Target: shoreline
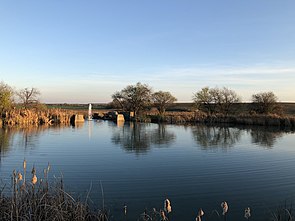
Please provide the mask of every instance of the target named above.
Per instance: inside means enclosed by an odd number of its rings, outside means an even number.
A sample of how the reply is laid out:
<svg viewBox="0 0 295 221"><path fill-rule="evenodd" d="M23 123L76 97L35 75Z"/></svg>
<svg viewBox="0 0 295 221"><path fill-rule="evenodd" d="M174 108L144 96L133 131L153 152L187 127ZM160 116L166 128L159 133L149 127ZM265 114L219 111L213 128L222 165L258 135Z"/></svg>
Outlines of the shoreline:
<svg viewBox="0 0 295 221"><path fill-rule="evenodd" d="M266 115L255 114L249 115L251 114L224 115L218 114L212 115L208 115L200 111L184 111L178 112L172 111L168 111L162 116L155 112L149 111L142 115L136 119L130 119L130 120L139 122L154 123L181 124L189 124L193 125L202 124L213 125L228 124L234 126L256 126L275 127L284 130L288 130L295 131L295 116L270 114ZM0 128L9 127L18 127L37 126L45 125L49 126L54 125L74 125L73 118L74 116L79 115L81 119L86 119L86 112L83 110L77 111L73 110L51 109L41 111L39 110L30 110L20 109L18 110L13 110L4 114L0 120ZM104 110L97 111L93 110L93 119L116 120L115 118L107 118L104 116L109 116L110 111Z"/></svg>

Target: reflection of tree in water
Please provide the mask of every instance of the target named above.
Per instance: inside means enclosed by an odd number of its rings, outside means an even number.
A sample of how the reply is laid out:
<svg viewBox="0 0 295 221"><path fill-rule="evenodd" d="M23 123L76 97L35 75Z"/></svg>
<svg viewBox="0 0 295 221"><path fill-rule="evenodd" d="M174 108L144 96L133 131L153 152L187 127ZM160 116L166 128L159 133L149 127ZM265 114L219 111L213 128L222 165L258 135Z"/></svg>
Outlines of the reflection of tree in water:
<svg viewBox="0 0 295 221"><path fill-rule="evenodd" d="M9 150L10 143L11 137L11 132L10 134L9 130L0 128L0 162L1 160L2 154L3 154Z"/></svg>
<svg viewBox="0 0 295 221"><path fill-rule="evenodd" d="M174 133L169 131L166 126L167 125L162 124L158 124L158 128L153 131L151 131L151 141L153 144L160 145L167 145L172 144L176 137Z"/></svg>
<svg viewBox="0 0 295 221"><path fill-rule="evenodd" d="M252 128L251 131L251 135L252 143L254 143L264 147L271 148L275 143L277 139L283 136L284 131L282 131L278 128L262 128L258 127L256 128Z"/></svg>
<svg viewBox="0 0 295 221"><path fill-rule="evenodd" d="M34 148L36 145L41 133L42 132L47 129L49 128L47 127L35 127L31 126L33 127L28 127L20 129L16 132L18 132L20 136L19 135L18 145L25 148L25 149L30 148Z"/></svg>
<svg viewBox="0 0 295 221"><path fill-rule="evenodd" d="M132 152L139 153L143 153L147 152L152 144L159 145L157 146L164 145L166 146L172 143L175 139L175 134L171 132L167 131L166 126L159 124L156 129L149 129L151 128L148 124L132 123L128 123L123 126L113 133L112 140L113 143L120 145L126 150Z"/></svg>
<svg viewBox="0 0 295 221"><path fill-rule="evenodd" d="M34 148L37 146L37 142L42 132L48 130L48 127L40 127L42 126L37 127L31 126L32 127L18 128L0 129L0 154L2 154L8 151L10 147L13 146L19 147L27 149L28 148ZM51 130L58 130L61 128L57 127L51 127ZM14 144L12 145L12 141Z"/></svg>
<svg viewBox="0 0 295 221"><path fill-rule="evenodd" d="M199 126L192 127L192 133L195 140L201 147L201 148L205 149L219 147L225 148L232 147L235 143L239 141L241 136L241 130L237 128L225 127L216 127L203 125L199 125Z"/></svg>

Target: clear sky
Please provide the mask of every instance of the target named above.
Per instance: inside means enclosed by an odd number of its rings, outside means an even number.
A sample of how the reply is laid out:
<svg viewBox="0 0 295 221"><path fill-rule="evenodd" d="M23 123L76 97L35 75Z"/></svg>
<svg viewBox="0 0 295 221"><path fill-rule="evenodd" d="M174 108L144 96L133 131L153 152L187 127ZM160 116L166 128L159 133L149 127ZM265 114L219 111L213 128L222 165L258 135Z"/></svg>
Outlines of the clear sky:
<svg viewBox="0 0 295 221"><path fill-rule="evenodd" d="M154 91L162 90L171 92L180 101L192 101L193 93L206 86L228 87L238 93L244 101L250 100L252 94L265 91L272 91L278 96L280 101L295 101L295 0L156 0L21 0L0 0L0 80L16 88L35 87L41 91L43 102L87 103L92 102L110 102L112 94L128 85L140 82L150 85Z"/></svg>

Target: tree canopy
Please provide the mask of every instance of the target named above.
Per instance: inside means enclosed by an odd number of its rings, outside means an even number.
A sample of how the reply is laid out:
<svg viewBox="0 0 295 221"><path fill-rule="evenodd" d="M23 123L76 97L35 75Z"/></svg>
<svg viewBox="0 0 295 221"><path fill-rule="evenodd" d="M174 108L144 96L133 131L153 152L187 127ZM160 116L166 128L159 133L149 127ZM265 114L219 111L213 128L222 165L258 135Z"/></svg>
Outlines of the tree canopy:
<svg viewBox="0 0 295 221"><path fill-rule="evenodd" d="M151 100L152 90L148 85L139 83L138 81L138 83L134 85L129 85L120 91L115 92L112 96L114 102L119 104L123 110L133 111L135 116L141 111L151 104Z"/></svg>
<svg viewBox="0 0 295 221"><path fill-rule="evenodd" d="M3 82L0 82L0 113L4 113L3 112L8 110L11 109L11 108L13 104L13 95L14 93L12 88L8 85Z"/></svg>
<svg viewBox="0 0 295 221"><path fill-rule="evenodd" d="M258 113L264 114L275 113L280 113L282 112L282 108L281 107L278 103L278 99L276 95L272 92L271 91L269 92L263 92L255 94L252 95L252 99L254 111L255 111Z"/></svg>
<svg viewBox="0 0 295 221"><path fill-rule="evenodd" d="M161 116L162 115L164 114L166 109L168 105L173 103L178 100L173 96L172 96L170 92L167 92L159 91L152 94L152 99L156 108L157 108Z"/></svg>
<svg viewBox="0 0 295 221"><path fill-rule="evenodd" d="M218 113L229 114L232 110L232 104L240 102L240 99L236 92L225 87L221 88L214 88L204 87L199 91L195 93L193 97L193 101L197 104L198 108L208 113L208 114L212 114L218 112Z"/></svg>

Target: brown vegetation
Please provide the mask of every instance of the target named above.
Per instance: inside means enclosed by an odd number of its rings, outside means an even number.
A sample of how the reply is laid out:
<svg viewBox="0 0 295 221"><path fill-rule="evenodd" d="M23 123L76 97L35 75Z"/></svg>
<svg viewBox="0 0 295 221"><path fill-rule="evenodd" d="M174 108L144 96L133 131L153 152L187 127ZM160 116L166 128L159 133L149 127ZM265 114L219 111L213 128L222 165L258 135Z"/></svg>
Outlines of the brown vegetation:
<svg viewBox="0 0 295 221"><path fill-rule="evenodd" d="M64 191L63 183L62 179L52 187L49 185L48 178L48 174L50 170L50 165L43 170L44 175L42 178L37 176L35 167L32 168L31 175L28 174L26 160L23 161L23 171L19 172L13 171L12 178L12 185L11 196L3 193L4 188L0 189L0 220L30 220L34 221L45 220L80 220L92 220L103 221L108 220L108 214L104 209L96 211L90 209L88 205L87 200L83 202L76 200L68 193Z"/></svg>
<svg viewBox="0 0 295 221"><path fill-rule="evenodd" d="M2 116L2 126L25 126L36 125L34 126L42 125L63 124L69 124L70 122L70 118L73 114L73 112L72 111L68 111L57 109L52 109L40 111L33 109L16 109L9 111L5 112ZM1 123L0 121L0 125L1 127Z"/></svg>
<svg viewBox="0 0 295 221"><path fill-rule="evenodd" d="M152 122L162 122L174 124L175 123L179 124L188 123L222 123L240 125L255 125L264 126L279 127L283 129L288 129L295 130L295 117L291 116L282 116L274 114L260 115L262 114L255 114L249 115L251 114L229 115L230 116L220 114L212 115L207 114L201 111L187 112L182 112L168 112L163 116L152 114L148 115L150 116Z"/></svg>

